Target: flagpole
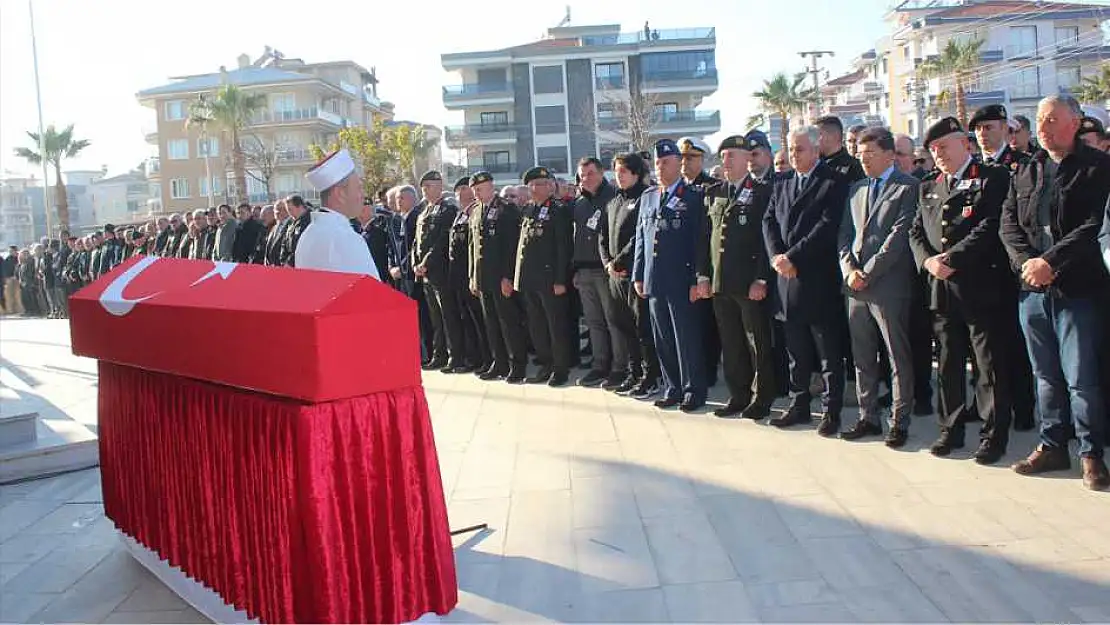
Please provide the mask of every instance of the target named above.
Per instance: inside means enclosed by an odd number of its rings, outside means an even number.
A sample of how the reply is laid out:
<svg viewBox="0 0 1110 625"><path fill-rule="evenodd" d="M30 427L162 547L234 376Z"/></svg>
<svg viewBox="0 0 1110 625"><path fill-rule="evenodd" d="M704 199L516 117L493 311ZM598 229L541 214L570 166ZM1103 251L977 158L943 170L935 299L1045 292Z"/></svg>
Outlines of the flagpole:
<svg viewBox="0 0 1110 625"><path fill-rule="evenodd" d="M39 143L43 177L43 195L45 218L46 236L50 238L52 233L51 222L48 177L48 165L46 157L45 133L44 129L37 53L37 49L34 20L33 0L28 0L28 6L29 10L36 97L38 113Z"/></svg>

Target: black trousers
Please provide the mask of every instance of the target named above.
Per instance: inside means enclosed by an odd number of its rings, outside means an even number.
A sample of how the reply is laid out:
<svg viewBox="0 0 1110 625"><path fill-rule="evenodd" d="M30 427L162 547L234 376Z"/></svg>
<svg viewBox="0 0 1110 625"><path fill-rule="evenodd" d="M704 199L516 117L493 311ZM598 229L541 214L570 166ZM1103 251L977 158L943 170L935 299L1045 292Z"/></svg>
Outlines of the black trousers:
<svg viewBox="0 0 1110 625"><path fill-rule="evenodd" d="M432 322L428 299L425 295L425 290L422 284L410 281L402 290L416 301L418 306L419 326L422 349L422 360L427 360L432 358L435 351L434 338L435 333Z"/></svg>
<svg viewBox="0 0 1110 625"><path fill-rule="evenodd" d="M790 364L789 368L790 382L790 408L808 411L811 398L810 385L813 372L819 369L824 380L825 390L822 399L823 408L829 413L838 414L842 408L846 380L845 365L845 352L850 351L844 343L847 323L845 310L837 303L830 303L830 310L817 321L811 323L788 318L785 322L785 337Z"/></svg>
<svg viewBox="0 0 1110 625"><path fill-rule="evenodd" d="M790 386L789 357L787 353L785 323L781 320L772 318L771 324L772 328L772 347L774 363L776 397L784 397L789 395Z"/></svg>
<svg viewBox="0 0 1110 625"><path fill-rule="evenodd" d="M449 352L448 339L446 328L446 313L443 307L445 302L441 298L435 287L424 280L418 284L422 287L424 301L428 312L428 329L431 335L431 347L430 354L432 361L439 363L447 361ZM424 340L426 346L428 341Z"/></svg>
<svg viewBox="0 0 1110 625"><path fill-rule="evenodd" d="M436 326L436 317L438 313L439 321L436 331L434 358L441 360L447 359L450 366L463 366L466 362L465 338L463 331L463 312L456 287L446 283L434 285L426 282L425 289L430 309L433 314L433 326ZM439 351L442 342L444 351Z"/></svg>
<svg viewBox="0 0 1110 625"><path fill-rule="evenodd" d="M453 346L451 356L453 361L487 370L492 363L492 359L486 333L481 298L471 294L465 285L454 284L448 288L448 292L453 298L460 317L460 327L462 338L462 349L457 355Z"/></svg>
<svg viewBox="0 0 1110 625"><path fill-rule="evenodd" d="M730 402L743 405L751 403L767 407L771 405L776 395L770 314L765 301L753 301L740 294L717 294L711 299L723 355L723 374L730 393Z"/></svg>
<svg viewBox="0 0 1110 625"><path fill-rule="evenodd" d="M494 365L497 369L523 372L527 364L527 345L521 321L519 299L515 296L505 298L500 291L483 291L481 294L482 308L488 342Z"/></svg>
<svg viewBox="0 0 1110 625"><path fill-rule="evenodd" d="M699 300L693 304L695 312L698 316L698 323L703 327L703 339L702 352L704 359L704 378L708 387L715 386L718 376L718 371L722 358L722 338L719 332L719 327L715 317L715 307L711 300Z"/></svg>
<svg viewBox="0 0 1110 625"><path fill-rule="evenodd" d="M655 381L661 378L660 363L656 352L649 310L648 301L637 296L629 278L614 278L610 277L610 289L616 303L614 309L618 326L623 339L627 341L630 358L629 368L631 374L640 379Z"/></svg>
<svg viewBox="0 0 1110 625"><path fill-rule="evenodd" d="M923 276L914 274L913 279L916 285L910 302L909 325L909 336L914 376L914 403L923 406L932 403L932 394L933 358L934 352L932 314L925 299L925 280Z"/></svg>
<svg viewBox="0 0 1110 625"><path fill-rule="evenodd" d="M557 297L550 289L541 291L527 291L522 293L527 311L530 333L537 358L541 366L551 367L557 372L564 373L568 371L571 360L571 348L576 349L579 343L577 330L573 344L567 341L566 332L568 325L568 308L570 304L568 293Z"/></svg>
<svg viewBox="0 0 1110 625"><path fill-rule="evenodd" d="M940 348L938 364L939 420L941 428L962 436L966 422L972 418L967 405L966 366L970 350L979 369L975 387L975 403L978 416L984 423L979 436L1003 447L1007 446L1011 416L1011 401L1010 368L1006 362L1020 346L1007 347L1007 341L1014 340L1004 321L1000 320L1001 310L968 312L955 303L942 312L934 310L934 329Z"/></svg>

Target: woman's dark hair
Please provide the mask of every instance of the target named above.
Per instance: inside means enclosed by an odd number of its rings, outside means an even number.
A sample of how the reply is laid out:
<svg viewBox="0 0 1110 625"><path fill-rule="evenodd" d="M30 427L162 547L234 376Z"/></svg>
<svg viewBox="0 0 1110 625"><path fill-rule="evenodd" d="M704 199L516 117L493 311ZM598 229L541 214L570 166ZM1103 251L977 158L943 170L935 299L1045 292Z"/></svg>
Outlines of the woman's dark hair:
<svg viewBox="0 0 1110 625"><path fill-rule="evenodd" d="M647 174L647 166L643 158L638 154L634 152L630 152L614 156L613 161L614 170L619 165L623 166L639 178Z"/></svg>

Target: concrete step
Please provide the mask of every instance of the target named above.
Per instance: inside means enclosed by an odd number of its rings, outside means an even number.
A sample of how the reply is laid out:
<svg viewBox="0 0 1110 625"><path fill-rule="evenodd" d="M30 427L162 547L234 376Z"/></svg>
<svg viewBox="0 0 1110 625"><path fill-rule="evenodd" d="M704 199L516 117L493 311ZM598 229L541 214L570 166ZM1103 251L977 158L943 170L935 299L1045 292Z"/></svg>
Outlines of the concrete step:
<svg viewBox="0 0 1110 625"><path fill-rule="evenodd" d="M67 418L59 419L39 418L34 420L36 430L34 440L0 448L0 484L31 478L93 467L99 465L99 449L96 435L80 423Z"/></svg>
<svg viewBox="0 0 1110 625"><path fill-rule="evenodd" d="M32 442L37 438L36 423L39 414L34 411L28 411L15 414L0 414L0 450Z"/></svg>

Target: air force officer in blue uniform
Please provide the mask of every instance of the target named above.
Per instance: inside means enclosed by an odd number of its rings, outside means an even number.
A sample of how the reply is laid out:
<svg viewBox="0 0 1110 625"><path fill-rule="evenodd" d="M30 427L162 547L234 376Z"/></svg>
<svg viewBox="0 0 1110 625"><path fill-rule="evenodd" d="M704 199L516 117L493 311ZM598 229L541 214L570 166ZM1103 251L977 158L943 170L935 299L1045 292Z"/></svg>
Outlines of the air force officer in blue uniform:
<svg viewBox="0 0 1110 625"><path fill-rule="evenodd" d="M701 330L698 326L693 301L710 296L708 273L702 265L707 255L702 252L707 243L704 227L705 209L701 190L686 184L681 177L679 150L673 141L664 138L655 145L655 161L659 186L644 191L636 233L633 278L637 294L648 299L655 342L664 380L664 395L654 404L662 409L678 406L685 412L697 410L705 404L706 390Z"/></svg>

